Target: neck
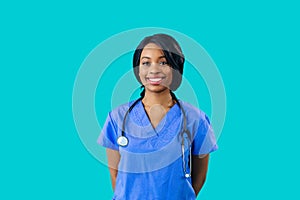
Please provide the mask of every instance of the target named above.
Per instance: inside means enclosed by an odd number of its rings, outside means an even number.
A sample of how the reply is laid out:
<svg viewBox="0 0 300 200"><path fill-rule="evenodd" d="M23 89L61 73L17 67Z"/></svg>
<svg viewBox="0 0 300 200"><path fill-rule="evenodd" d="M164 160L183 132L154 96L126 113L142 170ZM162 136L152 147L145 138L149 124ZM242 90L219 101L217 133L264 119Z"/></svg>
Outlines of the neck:
<svg viewBox="0 0 300 200"><path fill-rule="evenodd" d="M159 93L150 92L146 91L143 99L143 103L144 103L150 106L155 104L159 104L163 105L167 103L172 102L172 98L169 90L164 90L163 92Z"/></svg>

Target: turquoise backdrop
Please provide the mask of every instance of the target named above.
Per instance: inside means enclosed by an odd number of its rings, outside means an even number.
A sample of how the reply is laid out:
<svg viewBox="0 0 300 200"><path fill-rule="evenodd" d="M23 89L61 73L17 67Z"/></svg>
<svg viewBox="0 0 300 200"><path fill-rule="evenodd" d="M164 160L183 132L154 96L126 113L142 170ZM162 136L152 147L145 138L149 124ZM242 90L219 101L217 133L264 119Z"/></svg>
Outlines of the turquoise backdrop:
<svg viewBox="0 0 300 200"><path fill-rule="evenodd" d="M187 35L203 46L215 62L222 76L226 90L227 100L227 112L225 125L222 133L218 140L219 148L211 157L207 181L198 198L203 200L224 199L236 200L259 199L300 199L299 188L300 169L299 158L299 101L300 50L299 7L298 2L289 0L281 1L155 1L59 1L13 1L0 3L0 95L0 150L1 154L0 175L0 199L92 199L110 200L112 192L107 168L90 154L81 141L75 126L72 110L72 93L76 75L83 61L96 46L111 36L130 29L149 27L159 27L172 29ZM204 100L203 107L210 114L209 102ZM106 113L98 113L99 119L105 118ZM127 64L123 57L118 61Z"/></svg>

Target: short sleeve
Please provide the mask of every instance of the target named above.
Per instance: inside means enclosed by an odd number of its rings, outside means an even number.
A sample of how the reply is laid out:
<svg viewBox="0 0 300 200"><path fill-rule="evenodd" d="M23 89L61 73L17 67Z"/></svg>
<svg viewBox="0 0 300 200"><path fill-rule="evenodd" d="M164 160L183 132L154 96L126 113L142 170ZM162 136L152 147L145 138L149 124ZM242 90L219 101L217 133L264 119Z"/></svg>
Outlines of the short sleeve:
<svg viewBox="0 0 300 200"><path fill-rule="evenodd" d="M97 143L104 147L116 150L118 150L119 147L116 142L118 137L117 130L114 123L113 119L111 117L111 113L109 113L105 123L99 137L98 138Z"/></svg>
<svg viewBox="0 0 300 200"><path fill-rule="evenodd" d="M193 155L201 155L210 153L218 149L218 147L216 143L216 139L212 127L208 118L204 113L201 117L198 128L196 131L196 134L193 141L192 147L192 151Z"/></svg>

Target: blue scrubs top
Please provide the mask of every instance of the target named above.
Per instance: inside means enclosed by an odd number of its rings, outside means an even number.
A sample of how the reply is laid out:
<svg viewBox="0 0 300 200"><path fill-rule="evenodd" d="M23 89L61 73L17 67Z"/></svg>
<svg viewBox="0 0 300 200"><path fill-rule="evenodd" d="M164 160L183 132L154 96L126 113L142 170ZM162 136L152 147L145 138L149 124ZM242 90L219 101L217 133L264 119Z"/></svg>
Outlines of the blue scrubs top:
<svg viewBox="0 0 300 200"><path fill-rule="evenodd" d="M209 120L205 113L191 105L180 100L180 104L186 113L187 127L191 134L191 143L186 134L182 136L181 131L184 129L183 124L183 115L179 106L176 103L166 114L155 129L152 126L141 101L138 102L127 116L125 123L125 135L129 141L127 147L122 147L117 144L117 140L121 133L125 114L133 102L122 105L110 112L97 142L104 147L119 151L121 157L118 167L118 172L113 199L118 200L139 200L143 199L160 200L194 200L196 197L191 182L191 178L185 178L182 153L182 138L184 136L186 169L189 173L189 147L191 146L193 155L198 155L207 154L217 149L216 140Z"/></svg>

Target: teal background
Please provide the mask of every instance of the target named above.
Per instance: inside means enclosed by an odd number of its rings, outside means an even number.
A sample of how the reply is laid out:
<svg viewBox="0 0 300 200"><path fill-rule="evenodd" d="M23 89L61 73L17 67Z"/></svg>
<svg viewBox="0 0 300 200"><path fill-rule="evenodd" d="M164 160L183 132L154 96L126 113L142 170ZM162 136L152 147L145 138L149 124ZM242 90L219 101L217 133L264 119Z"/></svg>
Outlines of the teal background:
<svg viewBox="0 0 300 200"><path fill-rule="evenodd" d="M0 88L1 93L0 116L0 143L1 161L0 170L0 199L110 199L111 193L108 169L88 153L77 135L72 114L72 96L73 84L78 70L85 57L101 42L113 35L129 29L153 26L174 29L191 37L203 46L211 56L220 70L227 91L227 117L223 132L219 140L219 150L211 156L208 179L198 199L299 199L299 151L297 147L299 136L299 54L299 5L294 1L201 1L197 2L179 1L135 1L109 2L87 1L82 2L64 1L13 1L0 3L0 50Z"/></svg>

